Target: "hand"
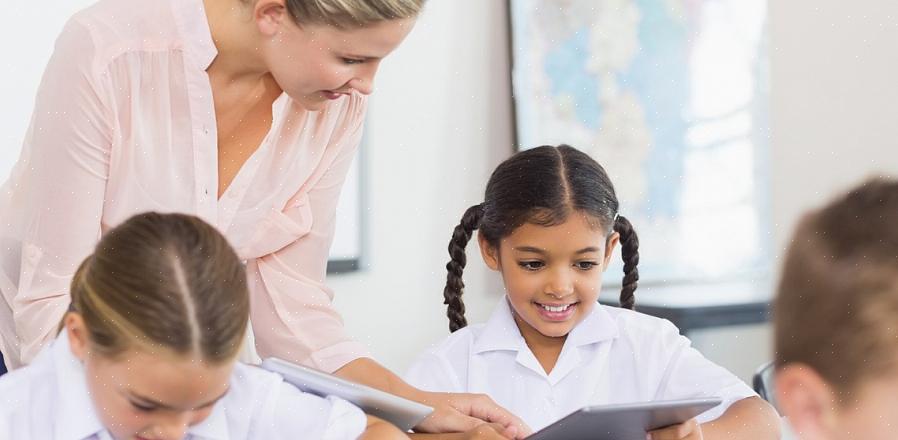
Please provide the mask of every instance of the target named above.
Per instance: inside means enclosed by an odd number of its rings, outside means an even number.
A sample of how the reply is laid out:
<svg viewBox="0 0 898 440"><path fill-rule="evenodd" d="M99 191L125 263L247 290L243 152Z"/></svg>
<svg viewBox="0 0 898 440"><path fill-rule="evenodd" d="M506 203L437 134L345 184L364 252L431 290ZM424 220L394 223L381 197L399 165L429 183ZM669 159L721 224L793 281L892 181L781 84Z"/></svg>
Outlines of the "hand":
<svg viewBox="0 0 898 440"><path fill-rule="evenodd" d="M655 430L648 432L646 436L646 440L703 440L701 427L694 418L684 423Z"/></svg>
<svg viewBox="0 0 898 440"><path fill-rule="evenodd" d="M507 430L503 425L495 423L483 423L478 426L464 433L463 440L503 440L509 438L502 433Z"/></svg>
<svg viewBox="0 0 898 440"><path fill-rule="evenodd" d="M434 407L434 412L417 426L416 430L423 432L468 432L476 430L487 422L493 424L487 426L499 426L499 430L492 429L508 439L522 439L533 433L524 422L501 407L486 395L480 394L445 393L426 393L421 401L430 406Z"/></svg>

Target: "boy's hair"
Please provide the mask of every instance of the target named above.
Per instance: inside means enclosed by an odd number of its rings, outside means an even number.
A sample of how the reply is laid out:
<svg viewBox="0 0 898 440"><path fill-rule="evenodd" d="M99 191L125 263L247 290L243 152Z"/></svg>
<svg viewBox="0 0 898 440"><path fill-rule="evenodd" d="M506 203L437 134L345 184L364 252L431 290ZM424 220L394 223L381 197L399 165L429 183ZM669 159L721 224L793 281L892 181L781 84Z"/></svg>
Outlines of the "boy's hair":
<svg viewBox="0 0 898 440"><path fill-rule="evenodd" d="M146 213L135 216L113 229L100 240L93 253L82 262L71 283L72 310L83 317L92 348L106 357L113 358L133 348L155 351L163 349L178 355L195 356L209 363L221 363L234 359L241 347L249 316L249 299L244 267L224 237L214 228L196 217L179 214Z"/></svg>
<svg viewBox="0 0 898 440"><path fill-rule="evenodd" d="M447 315L450 321L450 331L455 331L467 325L462 297L464 285L462 275L466 263L465 248L475 228L491 246L498 248L500 240L525 223L547 226L560 225L573 213L581 212L587 214L607 235L614 231L620 234L624 271L620 302L622 307L632 309L635 303L634 293L638 279L638 238L630 222L618 213L619 204L612 184L604 169L588 155L567 145L543 146L519 152L500 164L492 174L488 182L483 203L468 208L454 231L448 248L451 259L447 265L448 274L444 294L444 303L448 305Z"/></svg>
<svg viewBox="0 0 898 440"><path fill-rule="evenodd" d="M788 251L774 306L776 365L781 367L789 363L803 363L814 369L828 382L842 393L850 393L861 380L880 375L894 369L898 361L898 181L879 178L868 181L820 210L808 214L801 220Z"/></svg>

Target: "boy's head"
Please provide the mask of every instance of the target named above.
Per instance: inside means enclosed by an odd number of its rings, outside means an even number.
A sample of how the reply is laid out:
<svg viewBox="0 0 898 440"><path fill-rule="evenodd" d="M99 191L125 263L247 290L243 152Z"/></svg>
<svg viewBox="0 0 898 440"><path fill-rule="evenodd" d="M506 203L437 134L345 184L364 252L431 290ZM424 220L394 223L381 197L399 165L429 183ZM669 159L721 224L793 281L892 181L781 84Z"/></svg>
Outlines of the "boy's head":
<svg viewBox="0 0 898 440"><path fill-rule="evenodd" d="M898 351L898 180L875 179L867 182L821 209L808 214L801 221L788 250L775 304L774 313L778 400L781 408L800 437L805 439L898 438Z"/></svg>

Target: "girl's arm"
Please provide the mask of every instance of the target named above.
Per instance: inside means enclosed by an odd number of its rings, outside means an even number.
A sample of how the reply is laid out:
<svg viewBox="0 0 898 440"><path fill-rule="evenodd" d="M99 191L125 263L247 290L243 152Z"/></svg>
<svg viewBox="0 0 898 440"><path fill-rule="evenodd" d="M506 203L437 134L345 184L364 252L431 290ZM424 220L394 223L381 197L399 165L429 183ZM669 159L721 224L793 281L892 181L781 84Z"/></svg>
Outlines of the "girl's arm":
<svg viewBox="0 0 898 440"><path fill-rule="evenodd" d="M399 430L397 427L383 420L373 416L367 415L367 421L366 428L362 435L359 438L359 440L390 440L395 439L397 440L408 439L408 435Z"/></svg>
<svg viewBox="0 0 898 440"><path fill-rule="evenodd" d="M781 422L777 413L769 403L758 397L750 397L735 402L718 418L710 422L700 425L704 440L726 439L739 440L739 439L754 440L779 439Z"/></svg>

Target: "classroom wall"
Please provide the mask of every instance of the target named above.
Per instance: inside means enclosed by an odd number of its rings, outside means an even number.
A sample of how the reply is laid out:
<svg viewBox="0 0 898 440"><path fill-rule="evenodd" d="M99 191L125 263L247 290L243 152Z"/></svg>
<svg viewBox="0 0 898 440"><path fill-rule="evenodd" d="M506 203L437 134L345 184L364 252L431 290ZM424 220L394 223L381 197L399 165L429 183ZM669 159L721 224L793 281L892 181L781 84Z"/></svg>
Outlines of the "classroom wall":
<svg viewBox="0 0 898 440"><path fill-rule="evenodd" d="M402 371L416 352L449 332L440 302L449 233L465 207L478 201L491 168L510 150L510 120L504 1L460 0L433 0L406 44L384 63L372 104L369 131L369 265L364 273L334 277L330 281L349 328L369 343L377 358L388 366ZM777 261L801 212L818 204L866 176L882 172L898 175L898 153L893 140L898 138L898 20L898 2L883 0L855 2L809 0L769 1L771 74L771 200L774 247ZM748 381L755 368L772 357L769 325L753 325L694 332L695 346ZM485 273L477 256L469 253L467 301L472 322L485 319L501 288L495 276Z"/></svg>

